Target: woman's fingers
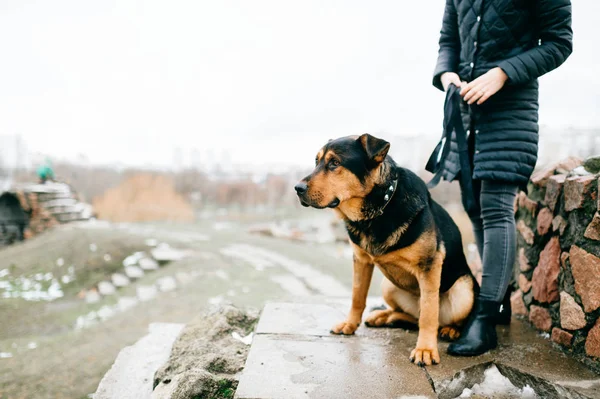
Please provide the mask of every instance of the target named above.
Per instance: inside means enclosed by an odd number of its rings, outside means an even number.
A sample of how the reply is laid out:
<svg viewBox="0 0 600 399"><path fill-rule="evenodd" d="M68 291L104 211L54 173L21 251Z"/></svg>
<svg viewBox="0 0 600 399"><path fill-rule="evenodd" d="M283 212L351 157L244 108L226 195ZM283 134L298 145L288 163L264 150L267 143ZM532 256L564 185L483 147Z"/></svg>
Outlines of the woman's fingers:
<svg viewBox="0 0 600 399"><path fill-rule="evenodd" d="M479 105L483 104L486 100L490 98L492 94L495 94L491 92L487 92L482 96L481 97L477 102L478 106Z"/></svg>
<svg viewBox="0 0 600 399"><path fill-rule="evenodd" d="M465 88L465 93L463 97L464 101L465 101L469 103L474 97L479 98L482 93L481 92L484 86L480 84L476 84L470 87L471 83Z"/></svg>

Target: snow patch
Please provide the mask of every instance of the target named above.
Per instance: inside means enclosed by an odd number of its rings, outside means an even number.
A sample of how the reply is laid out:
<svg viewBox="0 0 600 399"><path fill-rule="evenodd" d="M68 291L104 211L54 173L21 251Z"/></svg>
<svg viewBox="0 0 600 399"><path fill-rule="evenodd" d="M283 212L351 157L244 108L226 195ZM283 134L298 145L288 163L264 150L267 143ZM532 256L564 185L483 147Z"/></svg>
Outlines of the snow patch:
<svg viewBox="0 0 600 399"><path fill-rule="evenodd" d="M480 384L476 384L469 388L465 388L459 397L460 398L469 398L475 395L482 397L499 397L497 396L532 399L537 398L535 391L528 385L520 389L513 385L508 378L501 374L496 365L493 365L484 371L484 379Z"/></svg>

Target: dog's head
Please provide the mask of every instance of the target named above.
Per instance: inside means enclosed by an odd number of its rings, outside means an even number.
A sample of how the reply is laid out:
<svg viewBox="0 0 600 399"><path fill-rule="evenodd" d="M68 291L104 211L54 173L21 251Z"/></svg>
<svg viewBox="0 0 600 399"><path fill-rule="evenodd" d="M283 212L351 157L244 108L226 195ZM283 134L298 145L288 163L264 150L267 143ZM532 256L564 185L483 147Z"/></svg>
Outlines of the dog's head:
<svg viewBox="0 0 600 399"><path fill-rule="evenodd" d="M307 207L311 206L317 208L335 208L342 202L355 198L364 198L372 189L375 183L379 178L380 169L379 167L387 155L390 145L387 141L375 137L368 134L364 134L360 136L348 136L329 141L318 153L316 157L316 166L312 173L300 181L295 187L297 194L302 205Z"/></svg>

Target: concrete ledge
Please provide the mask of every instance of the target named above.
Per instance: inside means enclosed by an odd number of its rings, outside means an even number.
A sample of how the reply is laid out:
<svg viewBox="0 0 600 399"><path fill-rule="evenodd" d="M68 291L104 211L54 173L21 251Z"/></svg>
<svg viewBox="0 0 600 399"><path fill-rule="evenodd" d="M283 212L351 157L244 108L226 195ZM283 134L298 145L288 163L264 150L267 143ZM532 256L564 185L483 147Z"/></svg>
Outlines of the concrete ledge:
<svg viewBox="0 0 600 399"><path fill-rule="evenodd" d="M540 397L600 398L600 377L582 364L564 354L527 324L514 318L510 327L498 326L499 347L481 356L468 358L452 357L446 354L447 343L440 342L441 365L424 368L417 367L407 359L417 340L417 332L400 329L374 329L361 326L354 336L336 336L328 334L332 325L343 320L350 304L348 299L306 298L304 303L269 303L263 310L244 370L241 376L235 397L239 399L302 398L437 398L456 398L466 389L483 382L485 370L494 366L517 392L529 386ZM370 298L370 305L377 305L378 301Z"/></svg>
<svg viewBox="0 0 600 399"><path fill-rule="evenodd" d="M96 392L93 396L94 399L145 399L151 397L153 385L153 377L156 370L166 362L169 356L173 343L183 328L185 324L163 323L151 323L149 327L149 333L134 344L121 350L111 368L102 379Z"/></svg>

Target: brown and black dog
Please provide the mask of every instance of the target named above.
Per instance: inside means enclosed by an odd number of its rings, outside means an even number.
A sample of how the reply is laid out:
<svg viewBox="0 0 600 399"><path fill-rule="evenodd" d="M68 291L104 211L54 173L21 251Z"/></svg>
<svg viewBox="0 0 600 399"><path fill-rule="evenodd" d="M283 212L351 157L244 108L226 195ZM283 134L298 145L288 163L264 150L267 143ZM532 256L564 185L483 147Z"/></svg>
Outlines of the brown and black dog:
<svg viewBox="0 0 600 399"><path fill-rule="evenodd" d="M383 297L389 308L372 312L364 322L369 327L418 326L419 330L416 347L410 355L410 360L420 365L432 365L440 362L437 340L438 336L451 340L458 338L461 325L465 322L473 306L475 295L479 288L467 264L463 251L459 229L446 211L432 199L425 183L414 173L398 166L388 154L390 143L367 134L359 136L349 136L330 141L317 153L315 170L295 186L301 205L319 208L333 208L345 223L354 252L352 303L348 318L331 329L334 334L352 335L361 323L374 266L377 265L385 277L382 283Z"/></svg>

